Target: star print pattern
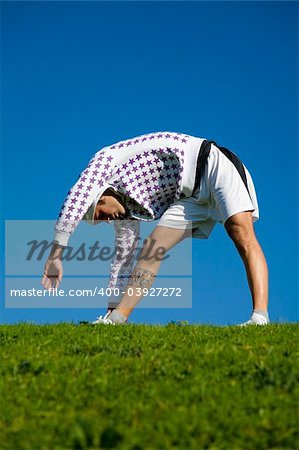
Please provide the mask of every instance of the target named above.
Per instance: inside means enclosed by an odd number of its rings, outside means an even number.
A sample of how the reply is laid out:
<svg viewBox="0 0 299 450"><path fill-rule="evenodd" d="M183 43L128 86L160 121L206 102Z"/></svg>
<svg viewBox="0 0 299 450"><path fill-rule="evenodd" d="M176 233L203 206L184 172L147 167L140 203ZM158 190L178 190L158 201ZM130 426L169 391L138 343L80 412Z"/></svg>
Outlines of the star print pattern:
<svg viewBox="0 0 299 450"><path fill-rule="evenodd" d="M68 193L66 198L63 204L56 223L55 229L70 234L72 233L91 205L93 201L97 196L105 182L111 175L113 166L113 157L102 152L97 152L95 156L90 161L87 167L81 174L77 182Z"/></svg>
<svg viewBox="0 0 299 450"><path fill-rule="evenodd" d="M140 222L137 220L128 220L124 221L115 221L114 225L115 233L115 254L110 267L110 274L108 288L117 288L121 291L124 291L128 282L129 277L131 273L135 262L136 262L134 258L136 249L140 240L139 231L140 233ZM112 297L114 303L118 296L114 295Z"/></svg>
<svg viewBox="0 0 299 450"><path fill-rule="evenodd" d="M140 136L135 138L124 141L118 142L120 143L115 144L110 147L112 150L117 149L125 148L134 145L146 142L150 142L155 140L158 139L171 139L179 144L180 143L187 143L190 137L191 136L180 133L168 132L160 132L156 133L151 133L143 135Z"/></svg>
<svg viewBox="0 0 299 450"><path fill-rule="evenodd" d="M117 178L112 186L119 192L126 195L127 199L127 207L130 212L130 216L144 220L151 220L159 218L173 201L180 196L179 189L182 169L184 161L183 153L183 149L175 147L168 147L164 148L158 147L140 153L129 159L129 161L117 167L115 171Z"/></svg>
<svg viewBox="0 0 299 450"><path fill-rule="evenodd" d="M60 212L55 229L59 232L69 237L95 200L108 187L112 187L117 191L124 195L126 209L131 220L121 221L114 221L116 254L111 264L109 287L118 287L121 291L125 288L131 271L133 262L131 256L138 243L139 221L159 219L168 208L180 195L181 191L182 173L184 167L185 155L189 141L193 137L186 134L171 132L157 132L139 136L113 144L100 150L93 156L85 170L81 173L77 181L68 193ZM119 258L122 253L123 257Z"/></svg>
<svg viewBox="0 0 299 450"><path fill-rule="evenodd" d="M71 234L82 219L103 186L107 182L128 197L127 207L131 216L144 220L151 220L159 218L167 208L180 194L179 190L184 160L184 147L188 142L190 136L179 133L170 132L160 133L152 133L114 144L106 150L97 152L91 160L86 168L81 174L77 182L68 193L59 215L55 230ZM146 142L150 144L146 150L140 152L118 167L114 167L114 157L112 153L131 146L137 146ZM158 146L161 139L168 139L170 144L167 148ZM117 176L113 182L108 181L113 175Z"/></svg>

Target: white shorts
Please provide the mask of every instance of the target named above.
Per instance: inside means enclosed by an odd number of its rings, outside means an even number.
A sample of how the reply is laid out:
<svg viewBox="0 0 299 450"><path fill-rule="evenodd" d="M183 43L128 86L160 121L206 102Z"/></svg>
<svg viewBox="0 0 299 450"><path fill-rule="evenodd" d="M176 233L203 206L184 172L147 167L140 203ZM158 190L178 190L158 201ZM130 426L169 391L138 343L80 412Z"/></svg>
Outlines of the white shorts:
<svg viewBox="0 0 299 450"><path fill-rule="evenodd" d="M220 222L224 224L226 220L235 214L246 211L251 211L254 221L258 220L259 216L259 210L254 185L250 174L244 165L246 174L249 193L238 171L234 165L216 146L212 144L206 167L201 180L201 184L192 197L184 198L176 200L165 212L162 216L157 226L162 226L180 229L193 229L192 237L197 238L204 239L208 238L216 223Z"/></svg>

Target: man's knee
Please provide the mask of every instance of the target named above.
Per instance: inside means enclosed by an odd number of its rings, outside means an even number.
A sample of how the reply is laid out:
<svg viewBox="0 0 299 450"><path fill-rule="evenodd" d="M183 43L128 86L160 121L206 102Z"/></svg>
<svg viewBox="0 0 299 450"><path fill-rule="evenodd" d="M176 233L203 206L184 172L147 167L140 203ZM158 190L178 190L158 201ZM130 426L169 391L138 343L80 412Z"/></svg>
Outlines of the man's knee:
<svg viewBox="0 0 299 450"><path fill-rule="evenodd" d="M253 242L252 236L250 236L246 230L244 228L240 227L234 227L234 228L230 230L229 235L235 244L238 249L242 254L246 254L249 250Z"/></svg>
<svg viewBox="0 0 299 450"><path fill-rule="evenodd" d="M227 220L225 224L226 231L242 255L246 255L255 244L257 243L253 227L252 218L251 213L240 213Z"/></svg>

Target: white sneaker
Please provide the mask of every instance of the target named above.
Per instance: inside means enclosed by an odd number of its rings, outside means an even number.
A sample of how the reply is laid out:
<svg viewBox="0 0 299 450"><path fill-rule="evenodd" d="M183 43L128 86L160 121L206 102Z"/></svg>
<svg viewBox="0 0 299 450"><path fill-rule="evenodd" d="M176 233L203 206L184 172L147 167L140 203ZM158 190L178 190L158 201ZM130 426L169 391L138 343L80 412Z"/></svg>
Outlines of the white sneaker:
<svg viewBox="0 0 299 450"><path fill-rule="evenodd" d="M109 311L103 316L99 316L96 320L92 322L92 325L104 324L107 325L115 325L115 324L110 318L109 320L110 311Z"/></svg>
<svg viewBox="0 0 299 450"><path fill-rule="evenodd" d="M246 326L257 325L261 326L266 325L270 323L270 321L262 315L257 313L253 312L250 319L247 321L238 325L239 326L243 327Z"/></svg>

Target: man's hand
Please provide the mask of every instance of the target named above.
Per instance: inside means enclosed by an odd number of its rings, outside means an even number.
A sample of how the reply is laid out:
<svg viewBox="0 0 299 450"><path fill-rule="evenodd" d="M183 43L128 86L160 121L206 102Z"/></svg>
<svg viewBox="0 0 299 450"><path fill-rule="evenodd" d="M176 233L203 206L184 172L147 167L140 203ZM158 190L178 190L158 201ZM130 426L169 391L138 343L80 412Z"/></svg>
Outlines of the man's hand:
<svg viewBox="0 0 299 450"><path fill-rule="evenodd" d="M44 268L44 272L41 283L46 290L58 288L63 276L63 268L61 258L63 249L55 244L51 252L50 256L49 256Z"/></svg>

